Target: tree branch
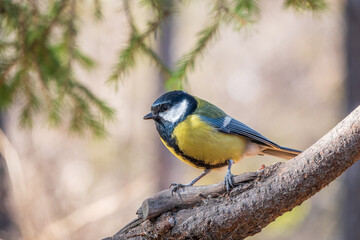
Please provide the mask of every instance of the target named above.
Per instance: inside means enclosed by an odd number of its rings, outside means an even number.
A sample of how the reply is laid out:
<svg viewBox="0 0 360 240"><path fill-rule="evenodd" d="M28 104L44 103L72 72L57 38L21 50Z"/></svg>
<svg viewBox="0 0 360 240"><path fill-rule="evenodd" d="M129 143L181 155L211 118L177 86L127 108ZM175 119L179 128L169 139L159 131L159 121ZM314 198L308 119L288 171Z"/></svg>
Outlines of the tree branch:
<svg viewBox="0 0 360 240"><path fill-rule="evenodd" d="M255 173L246 173L235 177L236 187L227 195L224 190L223 183L207 186L200 186L187 188L172 197L169 190L163 191L144 201L141 207L137 212L138 217L115 235L106 239L214 239L241 239L256 234L279 216L299 205L304 201L312 196L330 183L360 158L360 106L322 138L296 158L283 163L277 163Z"/></svg>

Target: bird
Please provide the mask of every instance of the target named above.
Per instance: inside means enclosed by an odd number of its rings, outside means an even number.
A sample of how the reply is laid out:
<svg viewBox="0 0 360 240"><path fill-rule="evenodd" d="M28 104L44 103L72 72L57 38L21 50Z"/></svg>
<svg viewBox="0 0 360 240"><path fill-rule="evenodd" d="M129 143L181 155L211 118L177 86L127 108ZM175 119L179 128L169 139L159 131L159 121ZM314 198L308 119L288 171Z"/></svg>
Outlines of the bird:
<svg viewBox="0 0 360 240"><path fill-rule="evenodd" d="M301 151L280 146L249 127L241 122L229 116L222 110L211 103L182 91L177 90L168 92L159 97L151 106L151 112L144 116L145 120L154 120L160 138L164 145L179 159L191 166L203 170L202 174L187 184L173 183L170 185L172 194L182 188L192 186L199 180L214 169L227 166L227 169L224 180L224 186L228 193L234 186L233 179L234 175L231 172L232 165L245 157L260 155L269 155L279 157L285 159L291 159L301 153Z"/></svg>

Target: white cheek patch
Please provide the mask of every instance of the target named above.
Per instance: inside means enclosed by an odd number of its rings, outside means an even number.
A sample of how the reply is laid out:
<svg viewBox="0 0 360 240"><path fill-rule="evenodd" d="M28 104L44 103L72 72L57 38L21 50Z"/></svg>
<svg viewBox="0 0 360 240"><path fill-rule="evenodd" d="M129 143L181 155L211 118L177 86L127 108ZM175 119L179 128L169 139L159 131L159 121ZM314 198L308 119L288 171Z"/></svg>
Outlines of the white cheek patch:
<svg viewBox="0 0 360 240"><path fill-rule="evenodd" d="M159 113L159 116L163 118L165 120L174 123L178 121L186 112L188 107L188 102L187 100L183 100L183 101L174 106L168 110L164 112Z"/></svg>

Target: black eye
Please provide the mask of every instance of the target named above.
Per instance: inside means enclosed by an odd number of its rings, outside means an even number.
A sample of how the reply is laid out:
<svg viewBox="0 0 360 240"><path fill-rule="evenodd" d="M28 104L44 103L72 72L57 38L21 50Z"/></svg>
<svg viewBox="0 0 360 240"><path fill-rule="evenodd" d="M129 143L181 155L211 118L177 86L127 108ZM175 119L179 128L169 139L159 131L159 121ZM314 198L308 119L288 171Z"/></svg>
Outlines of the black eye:
<svg viewBox="0 0 360 240"><path fill-rule="evenodd" d="M167 111L170 107L170 106L166 104L167 105L163 105L162 107L162 111Z"/></svg>

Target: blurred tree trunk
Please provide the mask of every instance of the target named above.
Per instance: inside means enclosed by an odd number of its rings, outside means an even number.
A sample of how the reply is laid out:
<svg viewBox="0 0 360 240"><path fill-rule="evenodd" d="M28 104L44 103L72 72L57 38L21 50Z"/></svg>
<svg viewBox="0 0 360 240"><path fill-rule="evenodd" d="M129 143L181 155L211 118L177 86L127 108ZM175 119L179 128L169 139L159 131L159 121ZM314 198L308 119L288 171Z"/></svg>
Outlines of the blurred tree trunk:
<svg viewBox="0 0 360 240"><path fill-rule="evenodd" d="M15 224L12 219L11 212L9 209L9 202L8 198L9 188L9 182L6 164L4 159L2 155L0 153L0 239L13 239L14 235L14 231L16 227ZM0 111L0 130L1 128L4 132L4 121L2 113Z"/></svg>
<svg viewBox="0 0 360 240"><path fill-rule="evenodd" d="M173 37L173 19L171 14L163 23L158 43L159 45L159 56L168 67L172 67L173 63L173 57L171 52L171 48ZM170 152L166 150L162 143L157 146L159 154L157 165L158 171L159 180L158 185L158 190L162 190L168 188L172 180L171 174L173 167L173 161L170 161L173 157ZM165 92L164 85L167 79L165 75L160 71L158 78L159 85L157 96L159 96ZM166 2L169 7L171 7L173 3L172 0L167 0Z"/></svg>
<svg viewBox="0 0 360 240"><path fill-rule="evenodd" d="M347 0L346 5L346 21L347 29L345 42L346 44L346 64L347 76L345 84L346 94L346 110L348 114L360 104L360 0ZM351 240L360 239L360 230L359 226L360 222L360 205L359 207L360 199L360 162L357 162L346 172L343 189L344 193L344 200L342 204L341 235L343 240Z"/></svg>

